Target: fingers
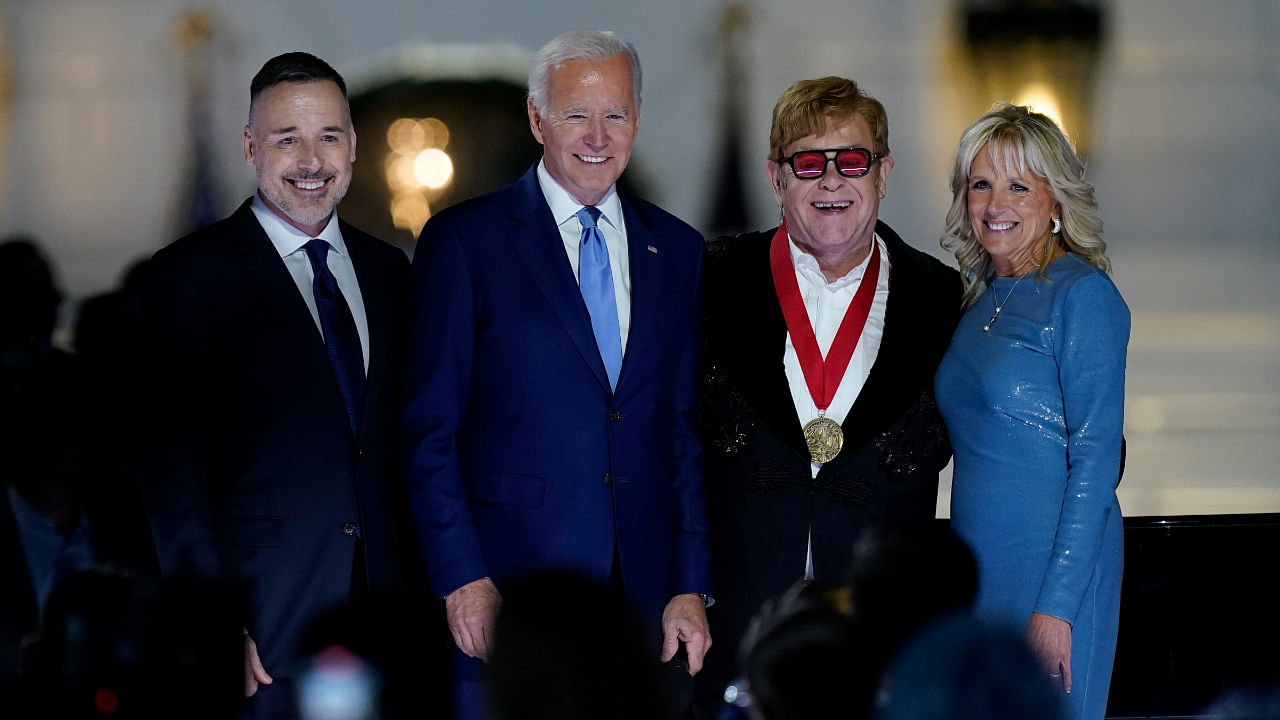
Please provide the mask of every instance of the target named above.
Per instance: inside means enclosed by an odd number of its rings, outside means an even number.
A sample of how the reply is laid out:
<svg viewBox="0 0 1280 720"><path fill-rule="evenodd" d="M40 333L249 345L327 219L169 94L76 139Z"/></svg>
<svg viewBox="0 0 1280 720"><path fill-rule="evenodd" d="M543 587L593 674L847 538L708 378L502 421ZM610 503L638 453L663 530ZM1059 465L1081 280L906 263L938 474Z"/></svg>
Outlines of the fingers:
<svg viewBox="0 0 1280 720"><path fill-rule="evenodd" d="M675 655L682 640L685 644L688 660L688 670L692 676L701 670L705 653L710 647L711 641L705 609L701 598L695 594L681 594L672 598L663 614L663 645L660 661L669 662Z"/></svg>
<svg viewBox="0 0 1280 720"><path fill-rule="evenodd" d="M690 675L696 675L702 668L705 655L712 645L712 640L708 633L696 631L684 638L689 662L689 669Z"/></svg>
<svg viewBox="0 0 1280 720"><path fill-rule="evenodd" d="M266 671L260 660L255 641L249 636L245 634L244 640L245 674L245 697L251 697L255 695L260 685L270 685L274 680Z"/></svg>
<svg viewBox="0 0 1280 720"><path fill-rule="evenodd" d="M676 622L672 620L663 623L663 641L661 650L660 661L664 663L669 662L675 655L679 646L679 629Z"/></svg>
<svg viewBox="0 0 1280 720"><path fill-rule="evenodd" d="M490 655L490 641L501 601L501 597L493 583L487 579L481 579L463 586L446 596L446 609L448 624L455 643L464 654L487 662Z"/></svg>
<svg viewBox="0 0 1280 720"><path fill-rule="evenodd" d="M1071 692L1071 670L1070 666L1071 648L1071 624L1056 617L1033 612L1028 623L1026 636L1030 647L1042 662L1046 673L1054 680L1061 679L1064 691Z"/></svg>
<svg viewBox="0 0 1280 720"><path fill-rule="evenodd" d="M475 657L476 653L475 646L471 639L470 633L463 628L455 628L451 621L450 628L455 644L463 653L469 657Z"/></svg>
<svg viewBox="0 0 1280 720"><path fill-rule="evenodd" d="M488 639L491 633L491 628L496 618L496 613L488 614L483 612L475 614L465 611L450 615L449 624L455 643L462 652L468 656L478 658L487 662L490 654L490 649Z"/></svg>

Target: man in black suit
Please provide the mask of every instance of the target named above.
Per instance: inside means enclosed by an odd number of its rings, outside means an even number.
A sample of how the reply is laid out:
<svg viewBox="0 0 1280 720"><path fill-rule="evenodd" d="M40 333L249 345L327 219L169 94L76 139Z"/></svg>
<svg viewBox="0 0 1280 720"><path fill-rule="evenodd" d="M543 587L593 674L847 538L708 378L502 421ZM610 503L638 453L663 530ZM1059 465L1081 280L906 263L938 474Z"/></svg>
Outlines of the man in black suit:
<svg viewBox="0 0 1280 720"><path fill-rule="evenodd" d="M337 219L335 209L350 184L356 145L343 78L325 62L305 53L289 53L269 60L252 80L249 120L243 135L244 158L257 171L258 192L229 217L157 251L146 272L140 300L141 336L150 392L140 465L145 500L163 572L230 577L244 583L250 605L245 624L245 695L254 696L250 715L269 717L290 713L289 679L299 637L319 614L366 593L393 590L403 581L395 516L399 493L398 408L408 264L404 253Z"/></svg>
<svg viewBox="0 0 1280 720"><path fill-rule="evenodd" d="M718 601L710 612L712 624L734 650L760 603L804 578L830 587L841 585L854 539L861 529L876 523L932 520L935 510L938 474L950 457L949 441L932 398L933 375L958 319L961 288L958 273L908 245L877 216L892 166L884 107L848 79L831 77L798 82L782 94L774 109L766 171L784 220L779 228L710 242L704 278L704 348L699 407L708 497L713 575ZM734 671L733 651L710 655L699 693L706 703L719 696Z"/></svg>

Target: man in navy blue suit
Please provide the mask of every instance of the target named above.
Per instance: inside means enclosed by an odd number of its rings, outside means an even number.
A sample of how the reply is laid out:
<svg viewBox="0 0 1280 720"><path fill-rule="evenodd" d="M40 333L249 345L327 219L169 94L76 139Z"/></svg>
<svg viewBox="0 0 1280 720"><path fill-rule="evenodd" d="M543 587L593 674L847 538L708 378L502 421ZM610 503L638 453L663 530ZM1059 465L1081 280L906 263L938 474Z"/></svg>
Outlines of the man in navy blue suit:
<svg viewBox="0 0 1280 720"><path fill-rule="evenodd" d="M540 50L531 66L527 110L533 135L544 147L543 159L514 184L440 212L423 229L413 264L410 290L414 307L407 367L405 423L410 500L434 589L445 598L450 629L460 651L473 660L460 659L459 711L468 718L477 710L481 663L488 655L502 587L514 577L550 567L573 569L619 588L639 607L662 642L661 659L670 660L684 642L690 673L699 670L710 640L704 607L710 594L706 521L699 448L693 425L702 239L694 229L648 202L617 190L614 183L626 167L640 117L640 65L633 47L610 32L576 31L562 34ZM590 627L566 627L564 633L591 633Z"/></svg>
<svg viewBox="0 0 1280 720"><path fill-rule="evenodd" d="M149 390L139 472L162 572L231 578L244 583L250 604L245 622L245 687L251 717L291 717L300 638L317 617L358 597L397 591L403 582L394 512L402 493L398 419L400 403L408 261L403 252L339 220L335 210L350 184L356 145L343 78L325 62L307 53L289 53L269 60L252 80L249 119L243 134L244 158L257 171L258 189L233 215L157 251L146 272L140 297L141 333Z"/></svg>

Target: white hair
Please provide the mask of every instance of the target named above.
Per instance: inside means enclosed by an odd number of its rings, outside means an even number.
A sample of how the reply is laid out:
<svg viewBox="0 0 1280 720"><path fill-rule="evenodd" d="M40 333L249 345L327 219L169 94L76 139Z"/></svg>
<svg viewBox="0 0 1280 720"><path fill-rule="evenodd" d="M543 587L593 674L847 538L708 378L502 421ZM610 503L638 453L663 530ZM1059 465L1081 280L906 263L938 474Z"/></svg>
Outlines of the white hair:
<svg viewBox="0 0 1280 720"><path fill-rule="evenodd" d="M547 113L549 76L551 69L571 60L604 60L624 54L628 59L632 73L633 104L638 108L640 102L642 73L638 54L632 44L610 31L573 30L561 34L542 47L533 59L528 78L528 97L540 113Z"/></svg>

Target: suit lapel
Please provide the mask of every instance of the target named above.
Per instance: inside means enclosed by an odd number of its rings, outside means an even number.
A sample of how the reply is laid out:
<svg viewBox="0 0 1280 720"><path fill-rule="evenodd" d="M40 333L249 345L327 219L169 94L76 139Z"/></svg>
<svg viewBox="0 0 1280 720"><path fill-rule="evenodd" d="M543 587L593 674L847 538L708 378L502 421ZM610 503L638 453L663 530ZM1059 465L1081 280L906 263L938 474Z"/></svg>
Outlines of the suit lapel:
<svg viewBox="0 0 1280 720"><path fill-rule="evenodd" d="M917 398L917 390L909 381L920 361L921 351L913 341L913 319L918 310L915 298L925 296L917 286L918 279L904 244L886 225L878 222L876 231L885 242L890 258L890 290L886 309L885 328L877 355L864 385L842 426L846 445L858 446L870 440L873 435L882 428L886 420L899 417Z"/></svg>
<svg viewBox="0 0 1280 720"><path fill-rule="evenodd" d="M771 231L761 235L739 238L736 242L753 243L740 264L727 268L727 275L713 292L725 293L725 297L714 299L719 303L732 302L734 306L722 315L733 322L721 338L731 350L722 359L730 368L744 397L760 419L789 446L807 457L808 453L798 416L791 397L783 363L787 330L774 287L768 256L769 244L773 235Z"/></svg>
<svg viewBox="0 0 1280 720"><path fill-rule="evenodd" d="M347 427L347 415L320 331L291 275L250 208L251 200L243 204L233 217L238 226L231 241L240 257L240 264L248 276L248 287L261 298L252 305L256 316L242 321L269 323L276 334L275 350L286 354L297 369L296 381L314 387L328 387L332 407Z"/></svg>
<svg viewBox="0 0 1280 720"><path fill-rule="evenodd" d="M372 250L355 228L344 223L342 229L343 239L351 258L360 288L368 332L369 360L366 378L365 404L362 410L362 417L368 419L374 410L370 405L387 395L382 385L387 381L391 359L388 355L392 339L392 317L395 309L388 305L388 293L375 290L382 286L383 279ZM361 435L369 423L361 422Z"/></svg>
<svg viewBox="0 0 1280 720"><path fill-rule="evenodd" d="M511 218L516 224L509 236L517 252L586 363L606 391L610 390L608 379L592 330L588 313L567 258L558 228L538 184L535 165L513 187Z"/></svg>
<svg viewBox="0 0 1280 720"><path fill-rule="evenodd" d="M630 303L630 327L618 384L620 388L628 376L638 372L630 368L642 367L646 364L644 354L651 346L655 330L652 326L657 313L657 301L662 283L662 269L664 240L653 231L651 219L626 196L620 193L620 197L627 237L631 292Z"/></svg>

